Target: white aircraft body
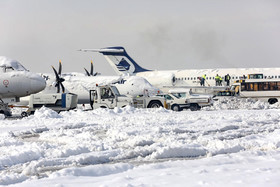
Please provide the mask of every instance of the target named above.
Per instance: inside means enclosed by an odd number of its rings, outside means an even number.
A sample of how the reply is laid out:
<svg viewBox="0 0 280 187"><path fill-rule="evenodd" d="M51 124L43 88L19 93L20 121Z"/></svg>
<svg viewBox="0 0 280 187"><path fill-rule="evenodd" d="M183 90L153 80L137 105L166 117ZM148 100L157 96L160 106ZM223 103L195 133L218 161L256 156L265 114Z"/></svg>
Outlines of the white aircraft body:
<svg viewBox="0 0 280 187"><path fill-rule="evenodd" d="M46 84L45 80L39 75L38 74L27 71L20 63L14 60L8 59L7 57L1 56L0 59L0 98L4 103L15 102L19 101L19 98L22 97L39 92L45 88Z"/></svg>
<svg viewBox="0 0 280 187"><path fill-rule="evenodd" d="M175 70L165 71L149 70L141 67L127 54L126 50L122 47L106 47L108 48L96 49L82 49L79 51L85 51L98 52L103 54L108 62L113 68L117 74L122 75L134 75L142 77L146 79L153 85L161 89L165 87L184 87L188 88L200 86L200 80L197 78L206 75L205 86L216 87L215 77L217 74L223 78L223 80L225 75L229 74L231 78L230 80L230 84L239 79L245 77L249 74L253 74L262 73L264 76L264 78L280 78L280 68L227 68L205 69L197 69ZM223 87L225 85L225 81L223 81Z"/></svg>
<svg viewBox="0 0 280 187"><path fill-rule="evenodd" d="M151 85L148 81L141 77L129 76L99 76L101 75L93 76L88 76L82 73L72 72L74 73L69 73L61 74L61 77L64 79L63 84L65 88L65 92L78 94L78 104L89 104L89 91L94 88L98 85L113 84L117 87L121 95L122 94L134 96L148 94L152 95L158 93L160 90ZM48 77L47 84L46 88L41 93L52 93L57 92L56 83L56 79L54 75L48 74L44 74L45 77Z"/></svg>

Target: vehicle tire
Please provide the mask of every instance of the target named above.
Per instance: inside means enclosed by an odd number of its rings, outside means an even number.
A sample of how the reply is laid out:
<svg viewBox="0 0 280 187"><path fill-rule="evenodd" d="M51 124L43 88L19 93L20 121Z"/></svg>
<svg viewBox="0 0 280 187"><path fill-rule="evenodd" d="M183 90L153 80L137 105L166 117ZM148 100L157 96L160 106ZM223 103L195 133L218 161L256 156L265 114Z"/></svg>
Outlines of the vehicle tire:
<svg viewBox="0 0 280 187"><path fill-rule="evenodd" d="M191 104L190 107L191 112L192 111L196 111L201 109L201 107L197 104Z"/></svg>
<svg viewBox="0 0 280 187"><path fill-rule="evenodd" d="M23 117L27 117L28 115L28 113L26 112L22 112L21 115Z"/></svg>
<svg viewBox="0 0 280 187"><path fill-rule="evenodd" d="M275 98L273 98L268 100L269 104L274 104L279 101Z"/></svg>
<svg viewBox="0 0 280 187"><path fill-rule="evenodd" d="M182 110L180 106L178 104L174 104L171 106L171 110L176 111L181 111Z"/></svg>
<svg viewBox="0 0 280 187"><path fill-rule="evenodd" d="M158 108L163 107L160 101L151 101L148 106L148 108Z"/></svg>

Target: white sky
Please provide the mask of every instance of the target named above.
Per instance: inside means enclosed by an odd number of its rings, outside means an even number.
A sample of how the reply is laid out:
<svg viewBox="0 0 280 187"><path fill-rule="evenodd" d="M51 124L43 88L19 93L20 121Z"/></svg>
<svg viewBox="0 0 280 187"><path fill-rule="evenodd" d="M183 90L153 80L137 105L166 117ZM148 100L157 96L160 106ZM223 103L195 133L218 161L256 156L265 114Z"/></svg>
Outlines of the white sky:
<svg viewBox="0 0 280 187"><path fill-rule="evenodd" d="M89 68L92 58L95 63L95 69L105 75L115 74L101 54L77 52L79 48L100 48L110 46L124 46L131 57L143 67L150 69L164 70L198 68L237 67L279 67L280 51L280 1L276 0L237 0L233 1L217 0L206 1L202 0L176 0L172 1L162 0L142 1L120 0L116 1L112 0L85 0L81 1L69 0L0 0L0 55L20 61L26 68L36 72L52 72L51 65L57 66L59 59L62 60L64 72L78 71L83 73L83 67Z"/></svg>

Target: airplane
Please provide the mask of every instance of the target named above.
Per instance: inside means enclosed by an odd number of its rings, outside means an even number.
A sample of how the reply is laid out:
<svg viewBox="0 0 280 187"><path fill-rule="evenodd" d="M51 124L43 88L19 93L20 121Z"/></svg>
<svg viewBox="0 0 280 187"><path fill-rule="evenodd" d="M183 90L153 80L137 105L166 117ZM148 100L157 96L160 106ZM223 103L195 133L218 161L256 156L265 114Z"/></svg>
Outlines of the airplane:
<svg viewBox="0 0 280 187"><path fill-rule="evenodd" d="M62 73L62 64L60 60L58 71L53 67L54 75L45 73L41 76L46 78L46 88L40 93L58 93L63 92L70 93L74 93L78 95L78 104L89 104L89 91L93 89L98 85L113 84L118 88L120 94L127 95L135 96L142 95L148 95L146 94L153 95L159 93L159 89L151 85L148 81L141 77L129 76L102 76L98 73L93 73L93 66L91 62L91 68L90 73L86 71L86 74L82 73L75 72L67 73ZM30 98L26 97L22 99L21 105L27 105Z"/></svg>
<svg viewBox="0 0 280 187"><path fill-rule="evenodd" d="M45 88L46 84L45 80L39 75L35 73L30 72L23 66L18 62L16 61L3 56L0 56L0 99L1 103L6 105L11 102L19 102L21 97L27 96L41 91ZM0 112L2 112L3 114L3 112L0 108Z"/></svg>
<svg viewBox="0 0 280 187"><path fill-rule="evenodd" d="M118 46L119 47L109 47L98 49L81 49L78 51L91 52L98 52L104 55L105 59L107 60L114 70L118 75L134 75L145 78L149 82L154 86L160 89L168 88L167 89L180 87L185 88L201 87L200 83L200 79L203 75L207 75L205 77L206 87L216 87L217 89L215 78L217 74L223 78L223 89L227 86L224 80L225 75L229 74L231 78L229 82L230 85L236 81L240 79L247 78L247 74L263 74L263 77L272 79L275 78L280 78L280 68L227 68L205 69L196 69L174 70L165 70L159 71L155 70L151 70L143 68L139 65L127 54L126 50L122 47Z"/></svg>

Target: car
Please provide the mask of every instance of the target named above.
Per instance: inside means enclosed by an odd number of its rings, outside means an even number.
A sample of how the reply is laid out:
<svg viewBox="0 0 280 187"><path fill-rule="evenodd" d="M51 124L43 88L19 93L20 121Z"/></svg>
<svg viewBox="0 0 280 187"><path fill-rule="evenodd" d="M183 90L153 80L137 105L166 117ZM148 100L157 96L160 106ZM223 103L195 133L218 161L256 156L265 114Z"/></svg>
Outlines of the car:
<svg viewBox="0 0 280 187"><path fill-rule="evenodd" d="M207 95L192 94L186 93L188 92L183 92L169 91L169 93L161 94L157 94L157 96L163 97L165 98L169 109L173 110L174 111L181 111L184 109L189 109L192 111L200 110L202 108L201 107L213 105L213 101L211 96Z"/></svg>

